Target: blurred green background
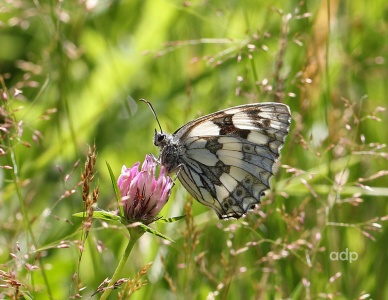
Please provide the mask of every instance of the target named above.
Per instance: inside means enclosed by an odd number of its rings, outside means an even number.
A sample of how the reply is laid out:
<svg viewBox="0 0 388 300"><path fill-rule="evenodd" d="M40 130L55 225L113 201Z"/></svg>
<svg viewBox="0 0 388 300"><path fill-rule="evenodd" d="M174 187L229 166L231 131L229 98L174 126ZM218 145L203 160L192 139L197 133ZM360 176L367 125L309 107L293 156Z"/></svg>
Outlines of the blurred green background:
<svg viewBox="0 0 388 300"><path fill-rule="evenodd" d="M111 293L113 299L149 299L388 299L388 204L387 98L388 58L388 2L383 0L366 1L188 1L166 0L130 1L88 0L82 1L0 0L0 89L1 93L0 212L0 298L50 299L89 298L104 279L112 276L128 240L126 230L118 224L94 221L80 258L81 222L71 215L83 210L80 182L89 145L96 144L98 155L93 186L99 186L98 208L115 210L114 194L106 164L110 163L117 177L123 164L129 166L144 159L146 153L159 154L152 142L156 122L148 107L137 100L143 98L152 102L164 130L170 133L196 117L235 105L268 101L284 102L291 107L293 121L290 134L282 151L281 163L260 210L240 220L220 221L212 211L193 200L177 181L170 203L160 212L165 218L185 214L187 218L172 224L152 224L157 230L177 241L170 243L146 233L135 246L122 277L132 279Z"/></svg>

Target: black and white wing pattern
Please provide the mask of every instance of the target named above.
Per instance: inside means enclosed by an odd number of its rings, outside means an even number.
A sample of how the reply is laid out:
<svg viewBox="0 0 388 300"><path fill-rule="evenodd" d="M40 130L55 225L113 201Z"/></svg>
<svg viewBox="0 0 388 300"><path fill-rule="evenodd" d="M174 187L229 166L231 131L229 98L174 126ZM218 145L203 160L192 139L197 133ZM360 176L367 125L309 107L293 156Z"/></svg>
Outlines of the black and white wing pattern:
<svg viewBox="0 0 388 300"><path fill-rule="evenodd" d="M161 151L159 160L169 173L177 172L179 180L190 194L201 203L214 209L220 219L231 218L240 218L259 204L264 191L270 188L269 180L273 175L273 166L278 159L283 145L290 128L291 116L289 107L284 104L267 102L237 106L216 112L199 118L188 123L177 130L174 134L170 135L160 132L155 132L154 144L160 147Z"/></svg>

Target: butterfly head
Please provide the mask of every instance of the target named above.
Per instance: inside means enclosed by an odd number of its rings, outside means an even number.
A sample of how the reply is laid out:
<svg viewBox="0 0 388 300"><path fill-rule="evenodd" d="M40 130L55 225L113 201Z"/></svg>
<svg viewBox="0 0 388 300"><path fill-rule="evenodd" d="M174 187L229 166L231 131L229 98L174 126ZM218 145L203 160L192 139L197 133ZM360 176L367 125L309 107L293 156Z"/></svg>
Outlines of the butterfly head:
<svg viewBox="0 0 388 300"><path fill-rule="evenodd" d="M163 132L158 132L155 128L154 141L154 145L158 147L163 148L167 143L167 135Z"/></svg>

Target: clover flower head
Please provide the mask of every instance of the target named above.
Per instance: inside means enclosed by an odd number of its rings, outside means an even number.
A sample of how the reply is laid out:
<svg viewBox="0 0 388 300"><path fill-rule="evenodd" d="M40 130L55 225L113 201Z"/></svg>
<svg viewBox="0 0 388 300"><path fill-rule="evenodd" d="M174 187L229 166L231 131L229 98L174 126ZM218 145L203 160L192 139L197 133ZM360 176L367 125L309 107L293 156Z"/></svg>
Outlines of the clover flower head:
<svg viewBox="0 0 388 300"><path fill-rule="evenodd" d="M158 178L156 180L156 168L157 164L151 155L147 155L139 172L139 162L135 163L130 169L123 165L121 174L118 179L118 187L122 198L122 202L125 218L130 222L140 221L146 224L153 222L160 211L167 202L170 196L172 188L174 184L171 178L165 175L165 169L162 165L160 171Z"/></svg>

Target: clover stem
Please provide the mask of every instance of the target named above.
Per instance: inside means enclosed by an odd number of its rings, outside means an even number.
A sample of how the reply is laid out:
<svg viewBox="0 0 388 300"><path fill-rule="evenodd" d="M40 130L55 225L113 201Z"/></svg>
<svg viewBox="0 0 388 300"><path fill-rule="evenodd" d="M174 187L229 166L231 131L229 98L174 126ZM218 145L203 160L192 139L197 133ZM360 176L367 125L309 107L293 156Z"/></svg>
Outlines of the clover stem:
<svg viewBox="0 0 388 300"><path fill-rule="evenodd" d="M118 280L120 275L133 248L138 239L143 235L145 231L140 227L129 227L128 230L130 234L130 238L128 244L118 265L113 275L103 293L100 298L100 300L104 300L107 299L113 288L115 288L115 284Z"/></svg>

